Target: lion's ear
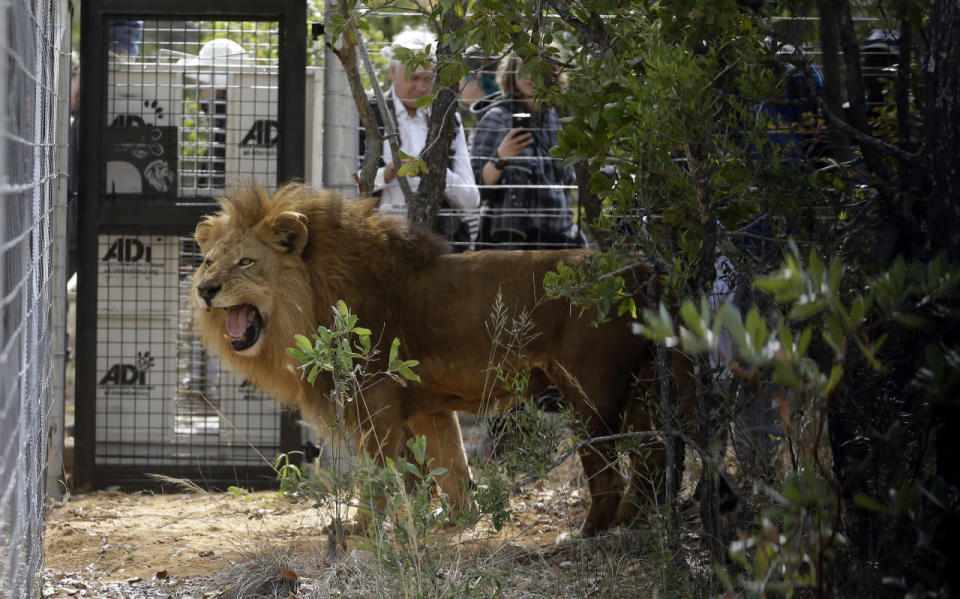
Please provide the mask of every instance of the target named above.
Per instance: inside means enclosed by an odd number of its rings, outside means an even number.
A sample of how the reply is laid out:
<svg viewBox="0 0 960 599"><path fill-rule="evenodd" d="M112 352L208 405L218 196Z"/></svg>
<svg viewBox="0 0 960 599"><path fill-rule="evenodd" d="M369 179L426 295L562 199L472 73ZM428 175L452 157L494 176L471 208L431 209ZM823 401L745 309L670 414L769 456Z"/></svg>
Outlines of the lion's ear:
<svg viewBox="0 0 960 599"><path fill-rule="evenodd" d="M202 253L206 253L213 231L213 221L210 217L206 217L197 225L194 236L197 243L200 248Z"/></svg>
<svg viewBox="0 0 960 599"><path fill-rule="evenodd" d="M308 236L307 217L301 213L290 211L280 213L274 218L271 224L272 243L284 252L299 255L306 245Z"/></svg>

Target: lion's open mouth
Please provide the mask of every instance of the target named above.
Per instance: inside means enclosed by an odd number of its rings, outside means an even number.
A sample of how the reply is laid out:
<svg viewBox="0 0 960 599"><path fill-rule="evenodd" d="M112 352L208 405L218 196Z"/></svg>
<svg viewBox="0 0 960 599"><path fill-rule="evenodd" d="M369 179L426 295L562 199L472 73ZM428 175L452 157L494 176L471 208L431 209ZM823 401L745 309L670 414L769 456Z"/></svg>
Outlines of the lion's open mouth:
<svg viewBox="0 0 960 599"><path fill-rule="evenodd" d="M254 345L259 338L263 323L262 315L254 306L246 304L229 307L226 324L227 332L232 341L232 348L236 351L242 351Z"/></svg>

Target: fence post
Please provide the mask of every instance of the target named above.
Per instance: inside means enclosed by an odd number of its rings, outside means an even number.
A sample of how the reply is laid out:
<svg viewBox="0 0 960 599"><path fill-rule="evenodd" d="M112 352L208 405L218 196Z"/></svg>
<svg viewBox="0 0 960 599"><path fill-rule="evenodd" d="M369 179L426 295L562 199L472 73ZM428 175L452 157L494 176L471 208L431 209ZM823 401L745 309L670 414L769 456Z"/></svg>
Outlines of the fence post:
<svg viewBox="0 0 960 599"><path fill-rule="evenodd" d="M338 59L328 47L325 51L324 59L323 146L323 173L322 180L325 187L351 198L357 194L357 185L352 175L357 170L359 162L358 115L357 109L353 101L346 75ZM332 44L334 40L329 32L330 15L336 13L335 0L325 0L324 10L325 36L327 44Z"/></svg>

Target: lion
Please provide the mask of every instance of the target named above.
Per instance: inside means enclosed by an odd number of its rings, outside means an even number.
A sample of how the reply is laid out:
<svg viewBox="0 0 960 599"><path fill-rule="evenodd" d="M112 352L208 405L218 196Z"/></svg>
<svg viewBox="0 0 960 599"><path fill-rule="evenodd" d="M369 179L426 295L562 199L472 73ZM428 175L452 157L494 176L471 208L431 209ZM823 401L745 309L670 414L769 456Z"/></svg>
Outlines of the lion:
<svg viewBox="0 0 960 599"><path fill-rule="evenodd" d="M577 264L590 252L583 250L495 251L452 253L447 242L432 233L379 213L373 199L346 199L332 192L289 183L271 194L254 185L220 199L221 210L200 221L194 235L204 257L191 280L203 344L259 388L300 409L304 419L323 431L335 418L321 378L310 386L285 349L294 345L294 334L307 334L332 321L332 306L343 299L363 325L388 340L399 338L403 357L418 360L419 381L402 385L386 377L364 393L348 420L353 443L378 460L398 456L408 435L426 435L429 458L447 471L436 481L449 498L455 515L474 507L469 492L471 478L456 411L481 413L494 403L502 412L515 404L507 390L491 383L490 363L504 357L488 332L488 318L497 295L509 309L528 312L537 333L513 365L534 370L533 380L553 383L583 422L585 433L593 438L653 428L651 418L633 397L656 376L653 344L632 333L628 316L597 326L563 300L543 301L543 277L560 263ZM643 470L634 467L629 490L615 465L618 455L611 442L584 445L579 451L592 500L580 533L587 537L631 519L638 511L630 496L647 480ZM625 274L636 288L653 275L650 268L641 264ZM662 463L662 445L653 451L656 464Z"/></svg>

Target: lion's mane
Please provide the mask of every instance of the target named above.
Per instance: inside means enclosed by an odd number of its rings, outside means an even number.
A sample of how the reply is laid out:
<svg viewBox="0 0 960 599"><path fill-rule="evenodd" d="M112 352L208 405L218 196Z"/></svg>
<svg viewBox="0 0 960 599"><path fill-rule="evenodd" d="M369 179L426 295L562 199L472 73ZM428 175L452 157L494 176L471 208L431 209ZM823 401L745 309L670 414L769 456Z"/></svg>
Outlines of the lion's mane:
<svg viewBox="0 0 960 599"><path fill-rule="evenodd" d="M214 350L230 368L245 373L256 386L272 391L281 402L296 406L301 384L300 372L294 370L295 362L286 355L285 349L294 345L294 334L307 334L331 320L330 306L343 299L352 307L361 302L367 305L376 300L368 295L357 299L358 290L374 290L380 281L401 279L408 273L424 267L437 257L451 251L447 242L426 230L407 225L398 219L377 213L375 199L346 199L331 191L313 189L297 183L282 186L273 196L260 186L245 187L220 200L221 212L205 217L209 239L249 235L265 238L269 235L269 223L282 214L291 212L304 215L308 231L305 247L300 255L280 255L281 268L261 284L270 286L280 300L267 325L262 348L255 357L248 357L230 350L230 338L224 336L223 315L211 310L199 310L198 327L205 345ZM378 307L388 313L390 303L379 297Z"/></svg>

